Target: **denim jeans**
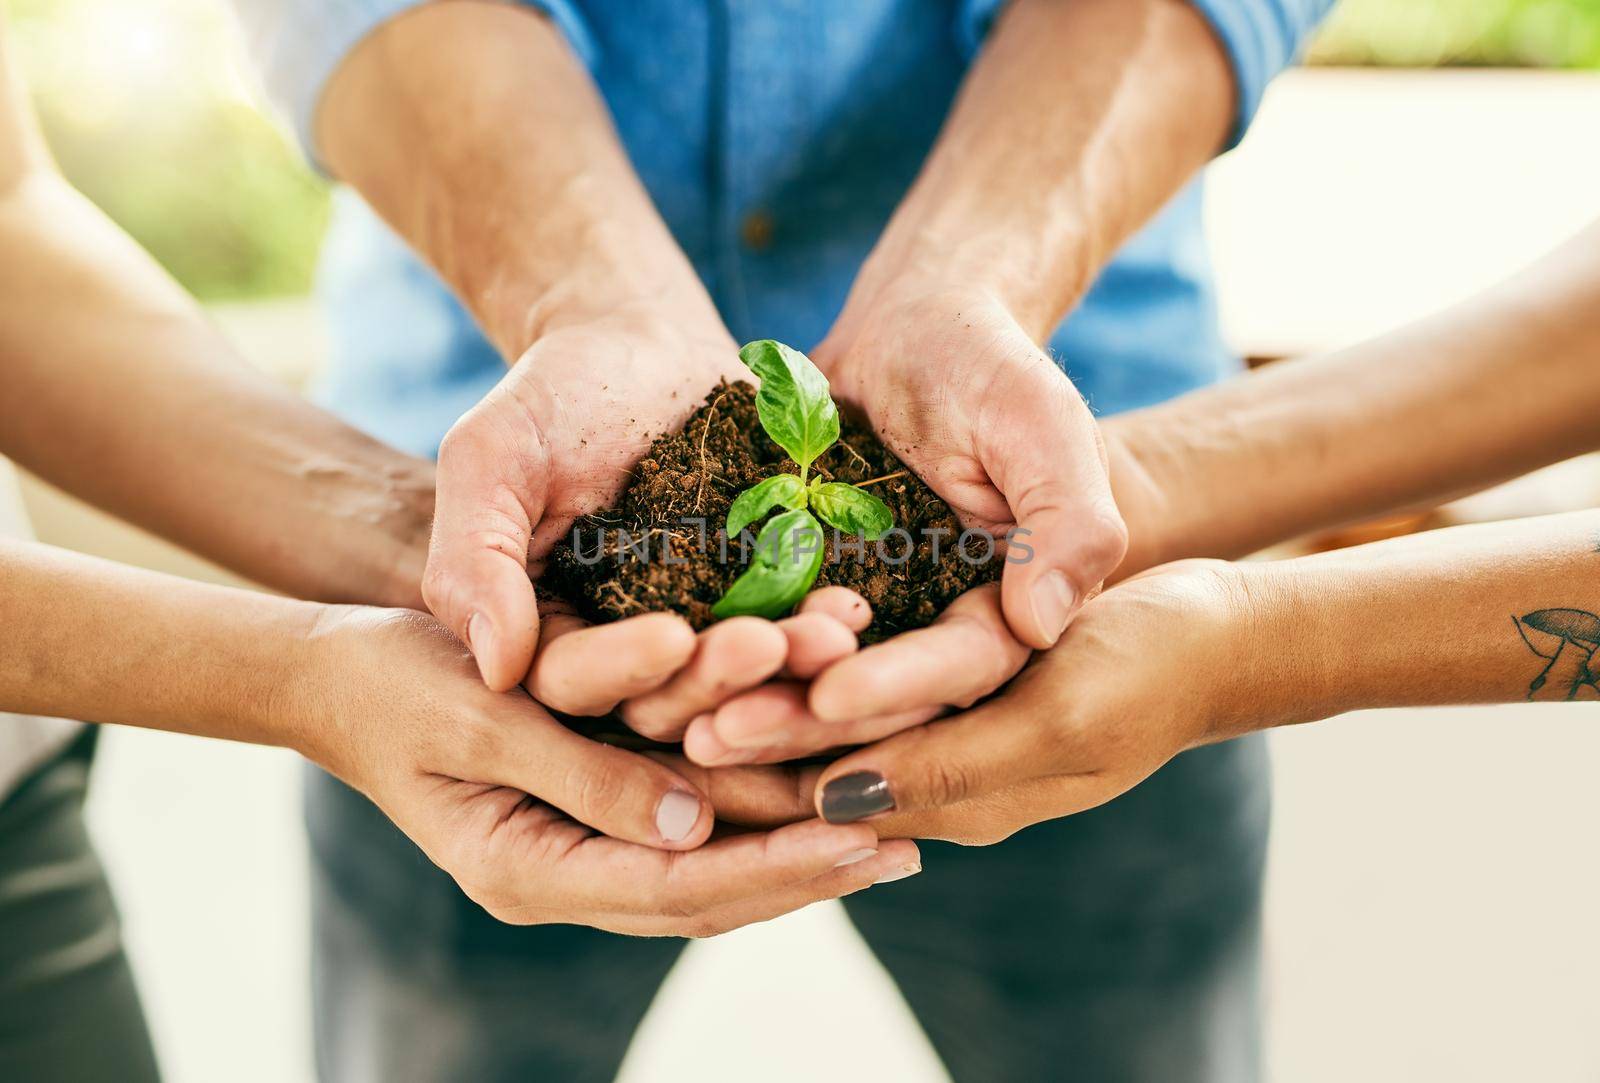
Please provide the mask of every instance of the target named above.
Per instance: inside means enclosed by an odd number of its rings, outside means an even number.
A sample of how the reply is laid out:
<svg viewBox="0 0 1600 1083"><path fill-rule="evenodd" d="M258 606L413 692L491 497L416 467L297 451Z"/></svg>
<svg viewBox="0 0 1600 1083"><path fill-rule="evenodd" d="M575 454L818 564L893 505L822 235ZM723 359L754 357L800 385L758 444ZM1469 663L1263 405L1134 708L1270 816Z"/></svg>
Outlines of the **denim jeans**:
<svg viewBox="0 0 1600 1083"><path fill-rule="evenodd" d="M20 1083L156 1083L159 1076L142 1009L123 947L116 909L102 867L90 844L82 814L95 731L91 727L68 748L33 773L0 804L0 1079Z"/></svg>

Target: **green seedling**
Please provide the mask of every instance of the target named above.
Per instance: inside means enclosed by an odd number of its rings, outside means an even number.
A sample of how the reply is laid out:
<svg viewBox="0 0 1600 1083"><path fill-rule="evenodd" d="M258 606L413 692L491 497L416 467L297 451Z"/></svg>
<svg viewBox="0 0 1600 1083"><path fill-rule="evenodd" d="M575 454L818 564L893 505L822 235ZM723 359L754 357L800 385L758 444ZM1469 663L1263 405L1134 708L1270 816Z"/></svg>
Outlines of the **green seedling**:
<svg viewBox="0 0 1600 1083"><path fill-rule="evenodd" d="M893 527L893 513L878 497L856 486L809 476L811 465L840 438L839 416L826 378L804 354L770 339L745 344L739 357L758 377L757 412L763 430L798 465L798 473L785 473L766 478L738 495L730 505L725 528L730 539L775 509L787 509L768 520L759 533L752 562L711 610L718 619L742 614L778 618L798 604L818 578L823 560L823 535L820 520L845 533L875 541Z"/></svg>

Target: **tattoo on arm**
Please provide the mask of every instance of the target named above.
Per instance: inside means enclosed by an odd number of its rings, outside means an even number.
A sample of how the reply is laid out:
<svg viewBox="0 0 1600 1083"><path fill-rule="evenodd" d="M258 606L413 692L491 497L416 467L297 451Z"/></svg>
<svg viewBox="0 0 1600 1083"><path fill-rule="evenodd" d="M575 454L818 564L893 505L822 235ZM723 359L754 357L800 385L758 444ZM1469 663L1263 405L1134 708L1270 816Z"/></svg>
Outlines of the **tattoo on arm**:
<svg viewBox="0 0 1600 1083"><path fill-rule="evenodd" d="M1600 616L1579 609L1554 608L1540 610L1513 619L1519 635L1533 653L1547 662L1529 686L1527 698L1532 701L1600 700L1600 656Z"/></svg>

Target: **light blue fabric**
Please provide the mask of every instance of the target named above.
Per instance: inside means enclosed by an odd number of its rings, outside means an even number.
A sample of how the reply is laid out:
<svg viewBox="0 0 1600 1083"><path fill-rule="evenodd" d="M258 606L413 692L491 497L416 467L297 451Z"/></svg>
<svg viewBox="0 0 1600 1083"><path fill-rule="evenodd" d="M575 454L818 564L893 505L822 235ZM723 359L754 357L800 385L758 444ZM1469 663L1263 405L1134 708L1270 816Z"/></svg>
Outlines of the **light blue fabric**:
<svg viewBox="0 0 1600 1083"><path fill-rule="evenodd" d="M642 181L713 294L736 339L773 337L809 348L827 331L861 262L930 148L961 78L1003 0L637 0L543 0L528 4L553 16L599 84ZM356 199L342 196L325 256L320 288L332 312L336 361L322 393L326 402L380 437L419 454L433 454L449 425L500 377L503 364L437 279ZM1049 345L1097 411L1114 412L1163 400L1233 372L1237 365L1218 335L1210 268L1201 230L1201 185L1196 182L1124 247ZM345 53L366 33L418 0L237 0L269 84L308 141L318 93ZM1238 71L1241 132L1269 78L1292 59L1299 41L1332 0L1194 0L1221 37ZM754 212L771 218L771 244L758 250L741 243L741 221Z"/></svg>

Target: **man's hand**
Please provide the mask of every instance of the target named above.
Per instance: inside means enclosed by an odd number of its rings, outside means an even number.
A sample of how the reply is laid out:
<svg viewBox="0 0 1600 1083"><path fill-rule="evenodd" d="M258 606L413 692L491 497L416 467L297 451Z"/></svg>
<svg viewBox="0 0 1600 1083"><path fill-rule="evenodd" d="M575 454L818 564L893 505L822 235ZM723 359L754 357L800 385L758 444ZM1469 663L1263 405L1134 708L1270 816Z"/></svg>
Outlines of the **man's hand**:
<svg viewBox="0 0 1600 1083"><path fill-rule="evenodd" d="M965 714L920 726L845 757L822 771L816 793L820 814L834 823L870 819L884 836L908 835L974 844L997 843L1025 826L1092 808L1130 789L1179 752L1276 720L1279 704L1257 701L1270 673L1281 688L1272 642L1263 640L1242 566L1192 560L1157 570L1111 589L1088 603L1056 648L1037 657L1003 695Z"/></svg>
<svg viewBox="0 0 1600 1083"><path fill-rule="evenodd" d="M1013 635L1028 646L1041 650L1056 643L1072 616L1122 560L1128 538L1111 493L1104 450L1095 421L1071 382L996 299L984 292L900 285L852 304L815 355L839 398L864 411L885 443L956 511L965 523L1003 537L1016 530L1002 579L1002 608Z"/></svg>
<svg viewBox="0 0 1600 1083"><path fill-rule="evenodd" d="M489 687L500 692L514 687L528 674L538 636L538 616L529 572L581 515L606 507L625 485L630 470L658 435L677 429L720 379L740 376L736 347L716 320L680 318L669 312L620 312L550 329L518 360L498 386L452 428L442 445L438 471L438 507L422 592L431 610L469 646Z"/></svg>
<svg viewBox="0 0 1600 1083"><path fill-rule="evenodd" d="M476 678L471 660L440 624L419 613L353 609L333 611L310 636L306 662L294 674L285 708L299 719L303 751L367 795L477 902L500 920L522 924L569 922L638 935L711 935L917 870L921 859L909 841L880 843L871 827L830 825L814 820L708 841L718 812L743 823L783 823L795 818L795 780L778 771L704 772L599 744L566 729L523 693L492 693ZM585 695L602 695L610 676L596 669Z"/></svg>
<svg viewBox="0 0 1600 1083"><path fill-rule="evenodd" d="M428 606L473 652L486 683L503 692L523 680L533 657L538 618L528 572L578 515L606 506L653 438L679 426L720 378L742 375L735 348L703 286L637 178L590 76L549 19L523 4L417 4L368 35L331 77L318 109L316 139L322 156L449 284L512 367L500 385L451 429L440 452L437 513L423 589Z"/></svg>

